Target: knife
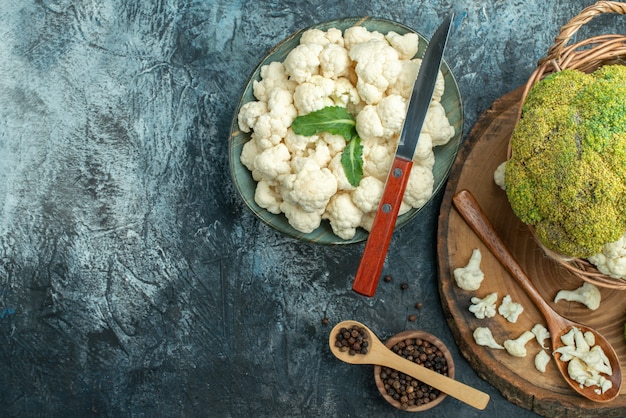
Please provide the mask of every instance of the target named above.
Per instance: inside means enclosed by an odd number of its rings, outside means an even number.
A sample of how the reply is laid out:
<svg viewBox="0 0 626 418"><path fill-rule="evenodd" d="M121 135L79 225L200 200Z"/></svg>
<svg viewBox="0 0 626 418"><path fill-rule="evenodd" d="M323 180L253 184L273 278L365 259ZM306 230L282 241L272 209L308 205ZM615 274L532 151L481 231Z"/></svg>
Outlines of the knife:
<svg viewBox="0 0 626 418"><path fill-rule="evenodd" d="M432 97L438 73L450 30L453 14L449 14L435 32L426 48L416 80L414 84L405 119L394 158L385 185L384 191L376 213L352 287L355 292L370 297L375 294L378 283L395 225L413 163L413 158L419 137Z"/></svg>

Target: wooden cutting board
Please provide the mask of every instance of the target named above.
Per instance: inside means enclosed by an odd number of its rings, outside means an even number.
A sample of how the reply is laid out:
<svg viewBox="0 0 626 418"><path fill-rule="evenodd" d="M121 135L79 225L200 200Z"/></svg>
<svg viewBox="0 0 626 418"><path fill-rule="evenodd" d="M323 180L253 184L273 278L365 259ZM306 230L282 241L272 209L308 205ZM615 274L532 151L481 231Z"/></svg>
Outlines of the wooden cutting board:
<svg viewBox="0 0 626 418"><path fill-rule="evenodd" d="M461 189L468 189L476 198L518 261L532 279L542 296L563 316L596 328L612 342L621 360L622 368L626 371L626 345L623 334L623 327L626 320L626 290L601 289L602 299L600 308L593 312L580 303L560 301L557 305L552 302L559 289L574 289L582 285L582 281L548 259L534 241L527 228L512 213L504 191L494 183L493 174L500 163L505 161L508 143L520 105L522 89L518 88L499 99L481 116L464 142L452 169L443 200L439 217L438 248L439 285L444 313L462 354L481 377L493 385L510 401L544 416L556 417L611 416L626 416L626 393L624 387L616 400L608 403L594 403L579 396L565 383L552 359L545 373L541 373L534 367L534 355L542 349L535 339L527 344L528 356L516 359L505 351L478 346L471 335L476 327L487 326L501 345L504 340L515 338L538 323L546 325L538 310L514 280L462 219L452 205L452 196ZM509 295L524 307L524 311L516 323L508 323L499 313L495 318L478 319L468 310L472 296L483 297L492 292L498 292L498 305L504 296ZM481 268L486 276L479 290L472 292L460 289L453 279L453 269L466 265L474 248L479 248L482 254Z"/></svg>

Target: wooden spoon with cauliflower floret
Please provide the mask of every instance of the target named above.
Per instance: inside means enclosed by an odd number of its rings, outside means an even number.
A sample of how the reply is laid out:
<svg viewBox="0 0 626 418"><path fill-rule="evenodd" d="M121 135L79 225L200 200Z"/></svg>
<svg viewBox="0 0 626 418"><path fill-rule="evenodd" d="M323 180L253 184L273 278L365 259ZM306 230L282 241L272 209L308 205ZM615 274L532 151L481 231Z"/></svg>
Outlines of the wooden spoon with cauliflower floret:
<svg viewBox="0 0 626 418"><path fill-rule="evenodd" d="M616 398L620 392L622 381L621 366L617 354L607 339L594 329L560 316L543 298L502 240L470 192L466 190L460 190L453 198L454 205L463 218L526 292L545 318L550 335L555 361L560 372L571 387L581 395L593 401L600 402L607 402ZM565 342L576 328L583 334L589 332L595 337L594 348L599 347L604 355L605 371L600 374L604 379L605 384L603 389L593 385L588 386L573 379L571 375L581 371L575 370L580 363L576 361L567 361L568 349Z"/></svg>

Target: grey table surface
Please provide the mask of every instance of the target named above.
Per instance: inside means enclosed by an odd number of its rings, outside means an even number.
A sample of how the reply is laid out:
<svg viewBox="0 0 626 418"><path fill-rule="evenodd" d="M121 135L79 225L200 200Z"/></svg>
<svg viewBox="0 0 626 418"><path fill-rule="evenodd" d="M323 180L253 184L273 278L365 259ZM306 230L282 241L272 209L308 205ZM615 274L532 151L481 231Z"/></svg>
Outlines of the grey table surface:
<svg viewBox="0 0 626 418"><path fill-rule="evenodd" d="M444 417L507 416L529 417L535 414L513 404L473 371L457 349L442 312L438 290L435 245L441 192L415 220L394 235L384 270L396 280L381 284L375 298L363 298L349 289L364 244L328 247L301 242L279 234L256 219L237 195L229 174L227 153L230 122L243 85L255 66L273 45L295 31L315 23L341 17L367 15L399 21L430 37L444 14L454 10L456 17L446 58L459 84L465 109L465 134L494 100L524 83L562 25L593 1L483 0L324 1L160 0L3 0L0 9L0 416L110 416L114 417L243 416L406 416L385 403L375 388L371 366L349 366L332 357L326 345L331 325L343 319L360 319L385 338L405 329L422 329L438 335L453 350L458 379L493 396L486 410L481 412L450 398L423 416ZM624 20L600 17L587 25L580 34L624 32ZM409 290L399 290L400 282L409 282ZM406 319L411 312L418 316L414 323Z"/></svg>

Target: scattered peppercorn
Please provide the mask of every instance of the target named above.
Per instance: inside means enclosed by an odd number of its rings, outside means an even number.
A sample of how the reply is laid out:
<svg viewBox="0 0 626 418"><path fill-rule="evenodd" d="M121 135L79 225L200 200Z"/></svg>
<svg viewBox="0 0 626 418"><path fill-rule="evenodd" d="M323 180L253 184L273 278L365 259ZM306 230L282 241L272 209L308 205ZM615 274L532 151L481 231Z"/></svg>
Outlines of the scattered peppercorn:
<svg viewBox="0 0 626 418"><path fill-rule="evenodd" d="M339 331L336 336L335 346L338 347L341 352L347 352L351 355L360 354L367 354L369 345L369 334L365 329L356 325L354 325L349 328L342 327Z"/></svg>
<svg viewBox="0 0 626 418"><path fill-rule="evenodd" d="M409 286L408 287L408 283L404 282L406 283L402 283L400 286L401 290L407 290Z"/></svg>
<svg viewBox="0 0 626 418"><path fill-rule="evenodd" d="M401 409L408 409L409 407L418 406L433 401L440 395L440 391L410 376L387 367L381 367L380 378L384 386L386 393L392 398L400 403ZM420 338L407 338L394 345L391 349L393 352L407 359L446 376L448 375L448 365L442 351L434 345L427 341Z"/></svg>
<svg viewBox="0 0 626 418"><path fill-rule="evenodd" d="M416 302L415 308L419 310L421 310L423 306L424 305L420 302L418 302L417 304Z"/></svg>
<svg viewBox="0 0 626 418"><path fill-rule="evenodd" d="M412 322L413 322L417 319L416 315L412 314L410 316L409 314L408 320Z"/></svg>
<svg viewBox="0 0 626 418"><path fill-rule="evenodd" d="M329 321L330 320L326 317L323 317L321 323L322 321L322 325L328 325Z"/></svg>
<svg viewBox="0 0 626 418"><path fill-rule="evenodd" d="M391 275L385 275L383 279L384 281L388 283L392 282L393 279Z"/></svg>

